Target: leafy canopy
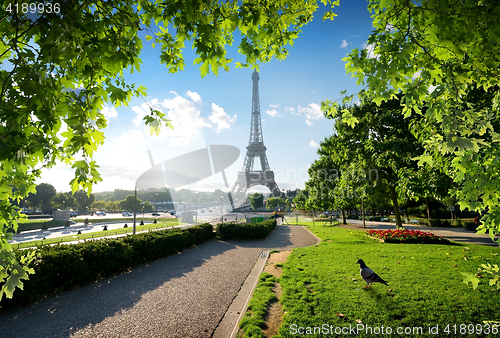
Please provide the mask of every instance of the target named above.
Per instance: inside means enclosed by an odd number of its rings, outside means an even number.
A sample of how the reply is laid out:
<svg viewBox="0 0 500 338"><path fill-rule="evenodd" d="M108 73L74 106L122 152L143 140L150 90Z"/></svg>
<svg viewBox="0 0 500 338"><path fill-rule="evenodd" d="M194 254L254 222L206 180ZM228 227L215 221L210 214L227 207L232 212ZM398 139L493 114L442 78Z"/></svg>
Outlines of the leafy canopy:
<svg viewBox="0 0 500 338"><path fill-rule="evenodd" d="M366 89L357 95L377 103L390 100L402 92L403 115L421 117L412 130L424 147L424 153L418 157L420 166L425 163L446 168L446 172L457 185L455 194L462 209L468 208L479 212L488 211L487 215L483 217L483 232L489 229L491 237L500 231L500 162L500 148L499 107L500 55L500 4L494 0L463 1L459 0L436 1L432 0L391 0L377 1L371 0L368 6L372 13L374 30L368 40L368 47L362 50L355 49L344 59L347 71ZM333 114L341 107L336 102L326 101L322 105L327 114ZM347 111L343 111L345 123L356 124L356 119ZM351 96L344 98L344 102L351 100Z"/></svg>

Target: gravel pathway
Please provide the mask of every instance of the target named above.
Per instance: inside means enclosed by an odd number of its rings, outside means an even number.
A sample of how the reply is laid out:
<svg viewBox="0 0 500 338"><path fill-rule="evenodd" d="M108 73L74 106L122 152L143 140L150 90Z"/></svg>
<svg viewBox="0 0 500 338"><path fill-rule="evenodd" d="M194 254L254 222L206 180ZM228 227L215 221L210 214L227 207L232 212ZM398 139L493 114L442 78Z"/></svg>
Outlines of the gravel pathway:
<svg viewBox="0 0 500 338"><path fill-rule="evenodd" d="M132 271L52 298L32 307L23 309L0 317L0 336L35 337L169 337L189 338L210 337L257 260L263 249L286 249L311 245L317 241L304 227L279 225L267 239L254 241L222 241L212 240L197 247L191 248L180 253L137 268Z"/></svg>

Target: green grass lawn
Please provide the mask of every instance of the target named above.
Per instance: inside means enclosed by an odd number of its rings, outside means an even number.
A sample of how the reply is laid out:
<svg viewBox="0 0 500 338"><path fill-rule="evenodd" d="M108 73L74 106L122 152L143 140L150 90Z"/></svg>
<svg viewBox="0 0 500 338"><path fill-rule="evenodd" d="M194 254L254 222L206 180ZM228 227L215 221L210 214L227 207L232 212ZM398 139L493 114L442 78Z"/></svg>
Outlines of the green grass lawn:
<svg viewBox="0 0 500 338"><path fill-rule="evenodd" d="M67 222L64 220L42 219L41 220L19 219L17 221L20 226L21 224L24 231L31 230L35 230L41 228L42 224L46 224L48 228L64 226ZM88 223L91 224L110 222L133 222L133 217L123 217L119 218L94 218L88 219ZM73 218L69 219L78 223L84 223L86 218ZM162 222L177 221L177 219L160 219ZM150 217L148 218L144 218L144 221L154 221L155 217ZM140 223L143 218L136 217L136 222Z"/></svg>
<svg viewBox="0 0 500 338"><path fill-rule="evenodd" d="M294 249L284 266L279 282L283 292L280 301L283 305L284 319L278 337L299 337L301 331L308 337L343 336L355 336L354 332L347 329L358 329L359 337L385 336L389 327L395 336L398 329L414 333L407 336L429 335L429 329L437 326L438 334L431 334L435 337L450 337L481 336L478 331L487 329L485 322L492 321L500 323L500 291L488 285L488 279L484 277L475 292L470 285L464 284L461 272L475 273L480 263L500 264L499 248L476 245L398 244L382 243L369 238L362 231L317 225L307 227L323 240L318 246ZM377 283L370 289L362 289L366 284L359 274L359 265L355 263L360 257L368 266L389 282L389 287ZM380 331L383 325L386 331ZM340 331L345 327L343 335Z"/></svg>
<svg viewBox="0 0 500 338"><path fill-rule="evenodd" d="M115 229L111 230L94 232L85 234L64 236L55 238L51 238L41 241L43 240L28 241L21 243L12 244L13 248L19 249L41 245L48 245L56 243L61 243L82 240L98 238L117 235L121 234L132 233L133 229L133 223L129 224L127 223L128 227L126 228ZM154 223L142 225L136 225L136 232L154 229L166 228L178 225L177 219L174 219L155 224Z"/></svg>
<svg viewBox="0 0 500 338"><path fill-rule="evenodd" d="M133 222L133 217L120 217L118 218L92 218L88 219L88 222L93 224L97 223L116 222ZM157 218L153 217L147 217L143 218L142 215L136 217L136 222L140 223L141 220L148 221L153 221L156 219L158 220L157 221L161 220L163 222L174 221L178 220L173 218L171 219L157 219ZM75 221L77 223L84 223L86 218L84 217L80 217L76 218L72 218L71 220Z"/></svg>

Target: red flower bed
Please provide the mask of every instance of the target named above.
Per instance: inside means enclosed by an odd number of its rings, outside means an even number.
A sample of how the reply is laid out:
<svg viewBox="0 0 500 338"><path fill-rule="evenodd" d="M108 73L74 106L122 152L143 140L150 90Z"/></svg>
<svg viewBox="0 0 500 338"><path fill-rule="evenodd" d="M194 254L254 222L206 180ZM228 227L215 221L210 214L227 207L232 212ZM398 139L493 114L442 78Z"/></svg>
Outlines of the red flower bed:
<svg viewBox="0 0 500 338"><path fill-rule="evenodd" d="M371 230L367 231L367 235L373 237L381 239L389 243L423 243L442 244L446 244L451 243L442 236L437 236L431 233L418 230L410 230L404 229L402 230Z"/></svg>

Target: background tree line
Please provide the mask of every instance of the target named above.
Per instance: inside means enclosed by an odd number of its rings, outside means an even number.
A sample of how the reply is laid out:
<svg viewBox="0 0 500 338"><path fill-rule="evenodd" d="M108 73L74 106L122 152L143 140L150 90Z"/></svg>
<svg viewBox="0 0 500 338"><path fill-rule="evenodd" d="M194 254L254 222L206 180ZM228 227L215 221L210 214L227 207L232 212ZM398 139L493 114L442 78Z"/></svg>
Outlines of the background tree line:
<svg viewBox="0 0 500 338"><path fill-rule="evenodd" d="M68 192L63 192L57 193L55 188L50 184L42 183L36 186L36 193L31 193L23 200L19 202L18 206L27 210L40 211L44 213L50 213L56 209L77 211L81 213L89 212L93 212L97 210L116 211L133 211L134 207L134 193L127 195L122 199L118 200L96 200L96 196L93 194L88 195L86 191L80 190L74 193ZM144 201L139 198L137 200L137 212L149 212L154 210L154 205L149 201ZM121 193L126 191L121 190L117 196L123 196ZM13 201L14 205L17 202Z"/></svg>

